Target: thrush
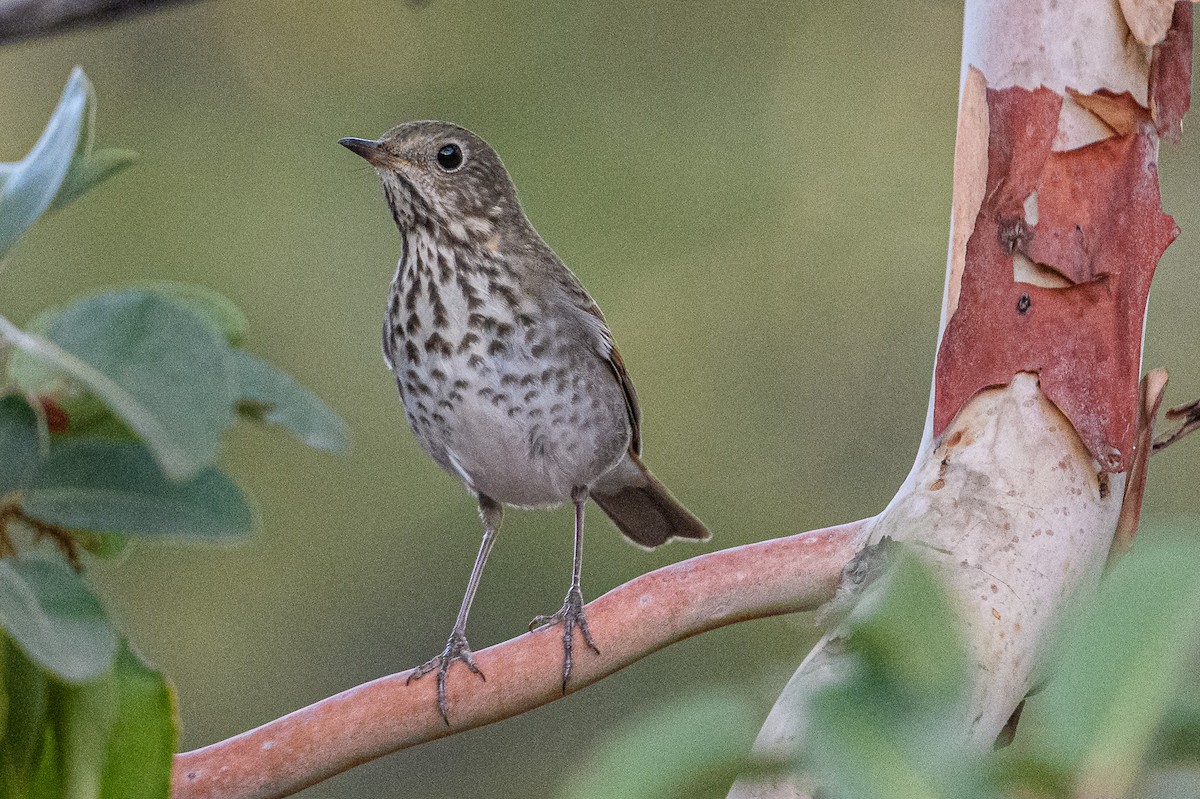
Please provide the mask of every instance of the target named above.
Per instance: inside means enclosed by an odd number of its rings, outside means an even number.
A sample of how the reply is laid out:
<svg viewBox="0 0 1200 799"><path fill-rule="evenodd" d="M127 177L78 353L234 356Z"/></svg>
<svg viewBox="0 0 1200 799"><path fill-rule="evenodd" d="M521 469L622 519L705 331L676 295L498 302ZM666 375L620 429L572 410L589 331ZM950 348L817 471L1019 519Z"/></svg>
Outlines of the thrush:
<svg viewBox="0 0 1200 799"><path fill-rule="evenodd" d="M449 724L445 681L456 659L482 678L466 637L467 618L506 506L551 508L569 502L574 505L574 554L570 586L561 609L549 616L537 616L529 626L563 625L562 687L565 693L573 666L576 631L598 653L588 627L580 585L585 505L592 498L630 541L650 549L675 538L707 540L707 528L669 493L642 463L641 418L636 391L600 309L576 277L536 232L519 204L512 181L495 151L471 131L443 121L401 123L378 139L343 138L340 143L369 162L377 172L400 237L400 257L388 297L382 333L384 357L394 375L408 422L423 450L475 495L485 532L446 649L410 674L410 681L436 671L438 710Z"/></svg>

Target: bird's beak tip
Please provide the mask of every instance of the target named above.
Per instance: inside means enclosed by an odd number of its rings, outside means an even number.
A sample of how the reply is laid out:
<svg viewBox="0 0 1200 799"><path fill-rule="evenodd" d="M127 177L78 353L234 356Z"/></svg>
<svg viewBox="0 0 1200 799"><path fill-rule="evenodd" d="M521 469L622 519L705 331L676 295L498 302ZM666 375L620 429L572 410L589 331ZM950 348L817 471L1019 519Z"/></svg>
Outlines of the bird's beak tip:
<svg viewBox="0 0 1200 799"><path fill-rule="evenodd" d="M379 142L374 140L352 137L346 137L339 139L338 143L355 153L365 158L370 154L379 151Z"/></svg>

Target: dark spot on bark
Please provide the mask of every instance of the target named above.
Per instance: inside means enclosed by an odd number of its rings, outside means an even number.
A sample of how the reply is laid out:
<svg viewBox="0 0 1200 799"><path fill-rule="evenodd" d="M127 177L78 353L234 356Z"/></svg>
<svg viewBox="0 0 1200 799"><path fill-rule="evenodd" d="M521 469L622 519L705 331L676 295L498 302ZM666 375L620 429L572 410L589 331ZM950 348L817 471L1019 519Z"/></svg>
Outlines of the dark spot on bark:
<svg viewBox="0 0 1200 799"><path fill-rule="evenodd" d="M1012 254L1018 250L1023 251L1032 237L1032 233L1027 226L1025 220L1019 217L1002 219L998 227L998 241L1007 254Z"/></svg>

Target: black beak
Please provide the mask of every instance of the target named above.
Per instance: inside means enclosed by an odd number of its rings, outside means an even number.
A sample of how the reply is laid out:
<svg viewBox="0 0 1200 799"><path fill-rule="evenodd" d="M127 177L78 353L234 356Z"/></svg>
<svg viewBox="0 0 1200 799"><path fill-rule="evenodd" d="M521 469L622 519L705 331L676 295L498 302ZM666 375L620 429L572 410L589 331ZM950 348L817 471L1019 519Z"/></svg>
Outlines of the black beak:
<svg viewBox="0 0 1200 799"><path fill-rule="evenodd" d="M382 149L380 143L375 140L351 137L339 139L340 144L374 165L383 167L392 157Z"/></svg>

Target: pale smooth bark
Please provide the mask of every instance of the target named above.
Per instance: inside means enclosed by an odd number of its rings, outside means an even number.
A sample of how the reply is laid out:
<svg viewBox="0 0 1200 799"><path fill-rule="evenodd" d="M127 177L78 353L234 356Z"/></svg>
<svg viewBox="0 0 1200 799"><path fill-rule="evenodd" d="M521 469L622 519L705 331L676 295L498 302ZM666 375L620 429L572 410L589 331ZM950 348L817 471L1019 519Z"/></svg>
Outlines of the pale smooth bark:
<svg viewBox="0 0 1200 799"><path fill-rule="evenodd" d="M1069 608L1095 588L1105 566L1121 510L1126 473L1101 474L1101 468L1068 419L1042 394L1037 374L1021 372L1006 386L977 393L938 437L934 438L934 392L921 444L912 471L886 510L867 526L868 544L887 536L910 545L925 555L956 598L975 676L970 712L962 718L963 735L982 750L990 746L1038 677L1045 642ZM970 0L966 3L951 235L939 342L958 304L968 241L983 199L988 167L988 89L1046 87L1065 96L1053 149L1067 151L1113 135L1113 130L1071 99L1066 90L1128 92L1140 105L1147 105L1152 46L1166 31L1171 5L1132 2L1136 37L1116 0ZM839 675L839 647L828 645L842 634L835 628L808 655L782 693L758 737L756 751L770 756L794 752L805 733L805 699ZM732 799L790 799L809 796L805 777L793 775L769 780L739 780L728 795ZM1066 286L1065 280L1017 256L1014 265L1015 280L1048 287ZM1026 210L1036 223L1036 197Z"/></svg>

